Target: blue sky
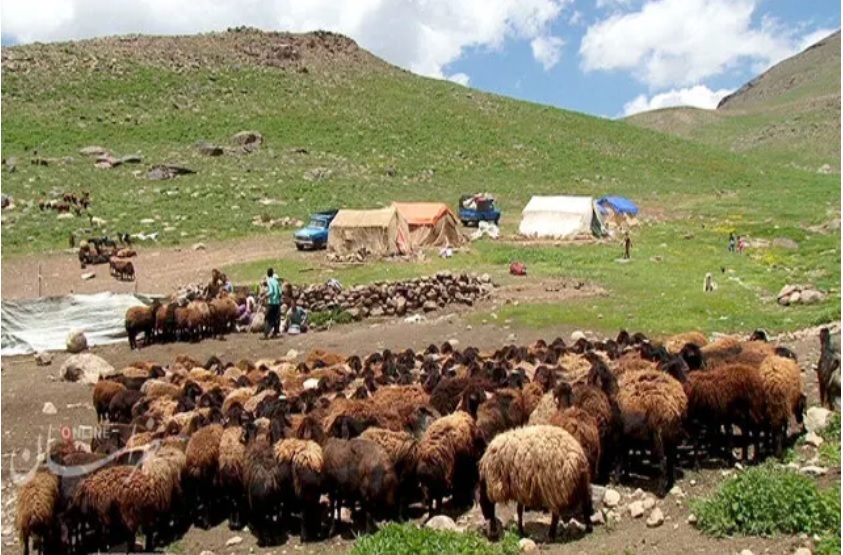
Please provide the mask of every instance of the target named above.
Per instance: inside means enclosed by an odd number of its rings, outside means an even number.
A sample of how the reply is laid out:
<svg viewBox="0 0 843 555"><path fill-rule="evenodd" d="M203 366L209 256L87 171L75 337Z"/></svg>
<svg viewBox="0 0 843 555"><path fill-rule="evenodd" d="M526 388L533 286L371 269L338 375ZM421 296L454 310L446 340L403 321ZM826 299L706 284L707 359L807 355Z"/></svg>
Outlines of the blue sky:
<svg viewBox="0 0 843 555"><path fill-rule="evenodd" d="M268 30L308 31L322 28L349 35L365 48L395 64L422 75L449 79L480 89L522 99L612 118L643 110L681 104L713 109L719 99L768 67L796 53L840 27L840 3L835 0L325 0L138 0L128 3L105 0L40 0L36 11L28 0L0 0L0 26L3 46L21 42L67 40L126 33L185 34L218 30L244 24Z"/></svg>

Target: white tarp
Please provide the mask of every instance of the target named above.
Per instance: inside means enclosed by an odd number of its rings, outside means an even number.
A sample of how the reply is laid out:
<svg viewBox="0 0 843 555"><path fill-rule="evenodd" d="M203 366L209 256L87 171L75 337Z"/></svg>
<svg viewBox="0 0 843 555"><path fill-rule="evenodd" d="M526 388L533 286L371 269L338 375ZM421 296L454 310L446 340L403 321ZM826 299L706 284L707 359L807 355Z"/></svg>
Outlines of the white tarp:
<svg viewBox="0 0 843 555"><path fill-rule="evenodd" d="M519 227L519 234L527 236L561 238L582 234L592 234L592 222L595 215L595 209L592 197L580 196L533 196L522 212L522 220Z"/></svg>
<svg viewBox="0 0 843 555"><path fill-rule="evenodd" d="M2 316L2 337L0 345L0 356L18 355L50 350L64 350L66 338L71 330L78 329L84 331L89 346L102 345L122 341L126 337L125 326L125 313L131 306L141 306L151 301L148 297L129 294L116 294L107 292L91 295L71 295L23 300L4 300L0 305Z"/></svg>

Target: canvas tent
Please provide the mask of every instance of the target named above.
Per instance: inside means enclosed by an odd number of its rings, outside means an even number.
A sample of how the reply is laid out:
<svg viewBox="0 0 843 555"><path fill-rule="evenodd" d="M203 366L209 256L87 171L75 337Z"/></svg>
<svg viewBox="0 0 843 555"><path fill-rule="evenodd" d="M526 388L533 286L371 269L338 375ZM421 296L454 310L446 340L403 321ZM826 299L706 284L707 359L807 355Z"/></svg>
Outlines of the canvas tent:
<svg viewBox="0 0 843 555"><path fill-rule="evenodd" d="M630 200L626 198L617 196L606 196L599 199L596 203L600 211L601 216L608 226L612 228L625 229L631 227L636 226L638 222L636 218L639 211L638 207Z"/></svg>
<svg viewBox="0 0 843 555"><path fill-rule="evenodd" d="M604 225L592 197L578 196L533 196L522 212L522 220L519 227L519 234L527 236L550 238L566 238L581 235L603 236L604 232Z"/></svg>
<svg viewBox="0 0 843 555"><path fill-rule="evenodd" d="M328 249L331 253L344 254L355 253L363 249L372 254L378 256L405 254L411 252L410 232L406 220L393 206L384 209L368 210L340 210L329 226Z"/></svg>
<svg viewBox="0 0 843 555"><path fill-rule="evenodd" d="M447 205L443 203L404 203L394 202L392 206L405 218L408 224L413 247L441 247L447 244L454 247L458 246L464 242L456 217Z"/></svg>

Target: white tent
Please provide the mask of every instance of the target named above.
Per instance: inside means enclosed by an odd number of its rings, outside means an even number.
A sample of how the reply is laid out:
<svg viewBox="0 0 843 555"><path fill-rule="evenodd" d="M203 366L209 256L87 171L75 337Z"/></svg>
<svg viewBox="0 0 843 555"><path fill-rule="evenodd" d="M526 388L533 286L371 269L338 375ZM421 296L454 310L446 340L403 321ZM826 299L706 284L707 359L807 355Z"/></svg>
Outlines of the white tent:
<svg viewBox="0 0 843 555"><path fill-rule="evenodd" d="M603 231L603 225L596 208L592 197L578 196L533 196L522 212L522 220L519 227L519 234L527 236L553 238L564 238L584 234L601 236Z"/></svg>

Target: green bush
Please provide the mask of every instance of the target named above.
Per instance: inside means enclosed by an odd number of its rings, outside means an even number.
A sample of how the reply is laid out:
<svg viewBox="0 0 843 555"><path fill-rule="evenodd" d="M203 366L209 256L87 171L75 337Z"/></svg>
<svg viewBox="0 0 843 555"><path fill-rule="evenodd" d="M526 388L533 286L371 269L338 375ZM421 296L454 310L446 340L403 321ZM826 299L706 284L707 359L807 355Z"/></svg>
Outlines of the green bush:
<svg viewBox="0 0 843 555"><path fill-rule="evenodd" d="M735 534L760 535L808 533L813 534L840 530L840 510L839 487L820 492L813 480L788 469L778 468L769 464L748 470L722 484L716 493L708 499L692 501L691 506L698 518L699 528L708 534L719 536Z"/></svg>
<svg viewBox="0 0 843 555"><path fill-rule="evenodd" d="M841 552L841 540L839 532L833 532L825 536L818 542L814 551L815 555L839 555Z"/></svg>
<svg viewBox="0 0 843 555"><path fill-rule="evenodd" d="M839 443L841 439L841 414L834 412L829 418L827 427L818 434L827 442L835 442Z"/></svg>
<svg viewBox="0 0 843 555"><path fill-rule="evenodd" d="M314 312L309 315L309 321L311 326L319 328L326 325L330 322L337 324L346 324L353 321L353 317L347 312L339 308L335 308L327 311Z"/></svg>
<svg viewBox="0 0 843 555"><path fill-rule="evenodd" d="M519 553L517 536L508 533L500 543L491 543L477 533L470 532L464 533L436 531L411 525L393 524L385 526L375 534L358 539L350 555L452 555L467 554L476 555L513 555Z"/></svg>

